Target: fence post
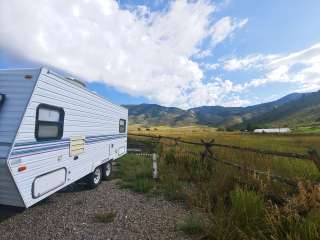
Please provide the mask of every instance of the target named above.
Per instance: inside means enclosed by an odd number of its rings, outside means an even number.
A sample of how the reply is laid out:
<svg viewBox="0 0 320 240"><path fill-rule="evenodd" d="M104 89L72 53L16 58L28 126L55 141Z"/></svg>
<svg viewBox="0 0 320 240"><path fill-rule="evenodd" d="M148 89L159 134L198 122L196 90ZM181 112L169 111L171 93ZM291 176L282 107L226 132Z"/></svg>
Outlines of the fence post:
<svg viewBox="0 0 320 240"><path fill-rule="evenodd" d="M215 141L215 139L211 139L209 142L205 142L202 138L201 141L201 142L205 148L204 153L203 151L203 156L205 157L209 154L211 156L213 156L213 154L211 150L211 148L213 145Z"/></svg>
<svg viewBox="0 0 320 240"><path fill-rule="evenodd" d="M157 159L157 155L158 154L154 153L152 155L152 167L153 165L152 171L153 179L158 179L158 172Z"/></svg>
<svg viewBox="0 0 320 240"><path fill-rule="evenodd" d="M213 152L212 154L211 147L212 147L215 140L213 139L212 139L208 142L207 142L202 139L201 138L201 143L202 143L204 148L205 148L202 154L201 155L201 159L202 163L206 165L207 170L210 172L212 171L212 161L208 161L208 158L206 161L206 159L208 156L213 157Z"/></svg>
<svg viewBox="0 0 320 240"><path fill-rule="evenodd" d="M319 151L315 150L317 149L313 149L309 151L309 153L310 157L315 164L320 171L320 155Z"/></svg>

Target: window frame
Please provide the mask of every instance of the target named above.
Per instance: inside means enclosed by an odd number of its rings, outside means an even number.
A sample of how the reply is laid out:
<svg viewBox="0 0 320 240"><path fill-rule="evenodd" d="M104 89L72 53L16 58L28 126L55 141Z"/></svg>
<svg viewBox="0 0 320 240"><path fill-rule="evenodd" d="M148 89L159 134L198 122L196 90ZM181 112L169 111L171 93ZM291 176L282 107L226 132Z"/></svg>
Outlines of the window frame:
<svg viewBox="0 0 320 240"><path fill-rule="evenodd" d="M50 105L42 103L37 106L36 113L35 132L35 137L37 141L42 141L59 140L63 137L64 127L64 122L65 112L63 108ZM54 110L59 112L59 120L58 122L54 122L48 121L39 120L39 113L40 109ZM58 136L56 137L39 137L39 127L41 124L41 123L46 125L49 126L58 126Z"/></svg>
<svg viewBox="0 0 320 240"><path fill-rule="evenodd" d="M126 119L120 119L119 122L119 133L126 133L127 128L127 124L126 121L127 123ZM120 122L123 121L124 121L124 131L121 131L121 127Z"/></svg>
<svg viewBox="0 0 320 240"><path fill-rule="evenodd" d="M0 109L1 109L4 103L6 98L5 94L1 94L0 92L1 99L0 104Z"/></svg>

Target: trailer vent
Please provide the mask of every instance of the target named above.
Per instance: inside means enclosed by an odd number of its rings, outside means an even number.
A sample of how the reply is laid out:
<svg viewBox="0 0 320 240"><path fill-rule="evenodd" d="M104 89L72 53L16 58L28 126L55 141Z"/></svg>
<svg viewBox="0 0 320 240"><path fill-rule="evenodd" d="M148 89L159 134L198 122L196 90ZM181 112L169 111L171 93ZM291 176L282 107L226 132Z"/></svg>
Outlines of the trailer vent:
<svg viewBox="0 0 320 240"><path fill-rule="evenodd" d="M84 152L85 144L85 137L83 136L74 136L70 137L70 150L69 148L70 157L74 157L79 155L80 154Z"/></svg>
<svg viewBox="0 0 320 240"><path fill-rule="evenodd" d="M86 84L82 81L71 77L66 77L66 79L74 84L83 88L86 88Z"/></svg>

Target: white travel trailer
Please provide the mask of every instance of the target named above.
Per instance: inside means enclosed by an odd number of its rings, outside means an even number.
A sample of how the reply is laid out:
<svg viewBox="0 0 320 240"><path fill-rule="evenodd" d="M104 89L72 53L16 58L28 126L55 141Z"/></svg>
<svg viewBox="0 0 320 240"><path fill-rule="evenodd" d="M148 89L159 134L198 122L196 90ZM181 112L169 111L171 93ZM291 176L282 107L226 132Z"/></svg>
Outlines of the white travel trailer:
<svg viewBox="0 0 320 240"><path fill-rule="evenodd" d="M61 76L45 68L40 69L0 70L0 204L22 207L29 207L68 185L86 176L87 180L91 187L95 187L100 183L102 178L108 178L112 169L111 161L123 156L127 151L127 127L128 113L127 109L109 102L86 89L84 84L79 81Z"/></svg>

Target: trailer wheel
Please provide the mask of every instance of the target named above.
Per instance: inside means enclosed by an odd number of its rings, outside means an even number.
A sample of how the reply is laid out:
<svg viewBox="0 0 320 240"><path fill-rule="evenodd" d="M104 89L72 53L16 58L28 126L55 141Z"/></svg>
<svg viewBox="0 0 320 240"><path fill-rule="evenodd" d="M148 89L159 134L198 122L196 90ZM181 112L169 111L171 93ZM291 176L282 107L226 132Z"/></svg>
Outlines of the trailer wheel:
<svg viewBox="0 0 320 240"><path fill-rule="evenodd" d="M88 184L91 189L93 189L97 187L101 182L102 178L102 169L100 166L96 168L88 177Z"/></svg>
<svg viewBox="0 0 320 240"><path fill-rule="evenodd" d="M112 172L112 162L110 161L108 162L103 165L102 166L102 176L103 180L107 180L110 179Z"/></svg>

